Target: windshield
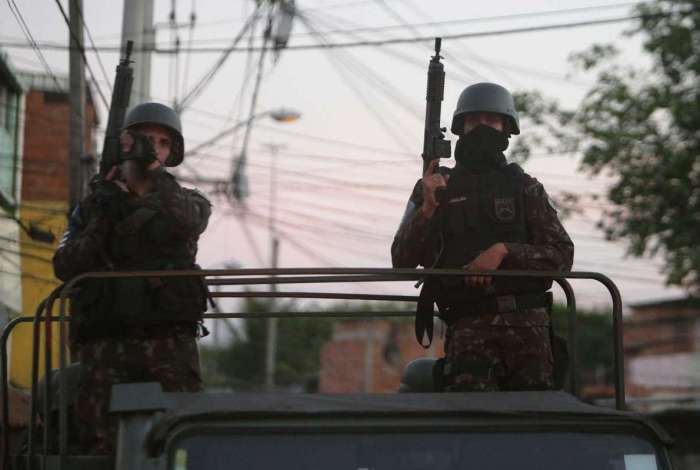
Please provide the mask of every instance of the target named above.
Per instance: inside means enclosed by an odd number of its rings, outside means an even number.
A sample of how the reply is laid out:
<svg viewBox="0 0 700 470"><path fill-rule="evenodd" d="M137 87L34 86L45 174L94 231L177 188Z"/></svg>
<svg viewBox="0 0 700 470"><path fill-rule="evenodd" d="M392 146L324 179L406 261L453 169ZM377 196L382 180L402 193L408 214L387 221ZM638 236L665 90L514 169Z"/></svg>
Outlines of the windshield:
<svg viewBox="0 0 700 470"><path fill-rule="evenodd" d="M482 470L654 470L659 468L653 445L638 437L614 434L568 433L541 432L537 433L437 433L353 434L349 433L309 434L303 432L294 434L261 434L207 435L187 437L179 441L171 454L170 469L177 470L255 469L260 470L437 470L477 469Z"/></svg>

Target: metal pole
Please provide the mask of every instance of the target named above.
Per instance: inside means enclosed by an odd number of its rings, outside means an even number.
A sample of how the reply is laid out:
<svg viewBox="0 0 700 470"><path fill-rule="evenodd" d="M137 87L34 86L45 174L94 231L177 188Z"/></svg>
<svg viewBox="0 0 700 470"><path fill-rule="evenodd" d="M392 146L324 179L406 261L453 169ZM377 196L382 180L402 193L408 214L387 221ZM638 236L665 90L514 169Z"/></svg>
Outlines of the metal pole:
<svg viewBox="0 0 700 470"><path fill-rule="evenodd" d="M123 49L129 39L135 43L133 47L134 77L129 103L133 105L150 100L151 52L155 46L155 31L153 23L154 7L153 0L124 0L121 44Z"/></svg>
<svg viewBox="0 0 700 470"><path fill-rule="evenodd" d="M279 242L276 230L277 176L277 156L280 146L275 144L269 144L271 159L270 184L270 203L269 222L268 226L270 235L271 251L271 267L275 270L278 266ZM275 385L275 371L278 334L278 319L275 317L269 317L266 323L266 346L265 379L265 385L268 390L272 390ZM270 285L270 292L274 293L277 292L277 284L274 283ZM274 305L275 301L273 296L271 299L271 310L274 310Z"/></svg>
<svg viewBox="0 0 700 470"><path fill-rule="evenodd" d="M265 376L265 385L268 390L272 390L275 385L275 372L277 344L277 335L278 319L274 317L267 318L266 351ZM279 242L275 236L272 242L272 258L273 268L277 268L278 258L278 252ZM276 284L271 284L270 291L274 293L277 291ZM271 300L272 307L274 304L274 297Z"/></svg>
<svg viewBox="0 0 700 470"><path fill-rule="evenodd" d="M69 42L71 46L69 54L69 80L70 84L69 97L70 118L69 143L70 150L69 159L69 206L72 210L82 197L82 179L81 162L85 149L85 123L84 119L85 101L85 80L84 73L85 65L81 53L83 49L84 37L82 22L82 0L69 0L70 29L69 34Z"/></svg>
<svg viewBox="0 0 700 470"><path fill-rule="evenodd" d="M251 135L259 91L264 70L264 62L268 47L267 46L270 39L272 17L269 12L266 29L264 33L262 49L261 49L257 66L257 71L252 95L250 104L250 108L243 138L241 153L237 160L233 161L232 174L232 181L235 180L236 173L244 170L247 160L247 151ZM238 190L241 200L245 199L248 195L243 193L246 192L232 187L232 193L235 195Z"/></svg>

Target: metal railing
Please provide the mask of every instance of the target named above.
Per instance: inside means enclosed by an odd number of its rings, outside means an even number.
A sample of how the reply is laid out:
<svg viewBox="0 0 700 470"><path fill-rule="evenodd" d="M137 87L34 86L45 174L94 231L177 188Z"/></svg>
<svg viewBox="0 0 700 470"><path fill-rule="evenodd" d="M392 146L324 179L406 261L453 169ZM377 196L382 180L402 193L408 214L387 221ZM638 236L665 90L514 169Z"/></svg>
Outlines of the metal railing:
<svg viewBox="0 0 700 470"><path fill-rule="evenodd" d="M80 283L87 279L108 279L138 277L202 277L208 286L242 286L284 284L305 284L415 281L430 276L480 276L553 279L562 289L567 302L568 338L570 361L569 391L576 396L578 385L577 372L576 305L574 292L567 279L585 279L594 280L604 285L610 294L612 301L615 390L615 407L620 410L625 409L624 369L622 342L622 305L619 291L614 283L605 275L593 272L568 272L498 271L466 272L462 270L427 269L351 268L289 268L285 269L232 269L165 271L101 272L82 274L55 289L38 307L34 317L19 317L8 323L0 338L0 368L3 404L2 431L2 468L8 468L8 419L7 342L12 330L21 323L32 322L33 330L32 365L32 392L30 413L28 453L27 457L28 467L34 462L34 435L38 406L37 402L40 328L42 320L44 325L46 385L47 389L51 367L52 324L57 322L59 327L59 417L58 436L59 468L64 468L67 448L67 412L68 406L65 373L66 363L67 301ZM303 298L417 302L417 296L295 291L284 292L210 291L210 296L216 298ZM336 317L409 317L415 315L414 311L333 312L303 311L299 312L267 312L260 314L240 312L205 314L204 318ZM50 416L51 404L50 393L44 393L43 409L44 415L43 456L47 454L52 425ZM59 304L59 316L52 315L57 299Z"/></svg>

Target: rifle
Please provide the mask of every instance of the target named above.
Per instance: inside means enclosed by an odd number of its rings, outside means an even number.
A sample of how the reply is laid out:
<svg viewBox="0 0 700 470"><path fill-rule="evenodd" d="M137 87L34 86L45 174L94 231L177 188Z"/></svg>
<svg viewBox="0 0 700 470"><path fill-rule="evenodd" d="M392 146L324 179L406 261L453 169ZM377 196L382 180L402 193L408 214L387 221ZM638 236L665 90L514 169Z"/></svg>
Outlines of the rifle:
<svg viewBox="0 0 700 470"><path fill-rule="evenodd" d="M435 38L435 55L430 59L428 70L426 105L423 152L422 154L423 162L423 173L426 170L431 160L438 158L451 158L451 141L444 139L445 127L440 127L441 111L441 103L444 97L444 84L445 74L443 65L440 61L441 38Z"/></svg>
<svg viewBox="0 0 700 470"><path fill-rule="evenodd" d="M133 46L133 41L127 41L124 55L121 59L116 69L116 75L111 100L108 120L99 168L99 174L104 177L114 166L118 165L119 153L119 139L129 102L133 80L133 71L131 67L130 57Z"/></svg>
<svg viewBox="0 0 700 470"><path fill-rule="evenodd" d="M441 112L441 103L444 97L444 84L445 74L443 65L440 61L441 38L435 38L435 54L430 60L428 69L423 154L423 174L433 159L451 158L451 141L444 139L445 128L440 126ZM416 314L414 327L417 340L424 348L428 348L432 342L433 330L434 303L439 293L440 285L436 278L427 279L423 276L415 286L423 284L416 308ZM446 197L445 188L439 188L436 192L436 198L442 203ZM440 215L433 216L433 221L441 220L443 204L438 209ZM442 248L441 250L431 268L437 266L442 256ZM427 344L423 341L427 338ZM434 227L436 222L432 222Z"/></svg>

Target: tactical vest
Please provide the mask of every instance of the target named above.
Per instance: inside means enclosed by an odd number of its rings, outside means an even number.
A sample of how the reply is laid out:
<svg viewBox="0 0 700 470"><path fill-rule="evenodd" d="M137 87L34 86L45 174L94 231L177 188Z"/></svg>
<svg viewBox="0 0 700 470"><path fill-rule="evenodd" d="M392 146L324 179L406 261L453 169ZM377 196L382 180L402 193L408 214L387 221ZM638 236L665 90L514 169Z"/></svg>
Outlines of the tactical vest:
<svg viewBox="0 0 700 470"><path fill-rule="evenodd" d="M450 174L440 227L443 244L438 266L444 268L461 268L497 242L529 243L525 212L525 189L526 177L522 169L516 164L508 164L488 173L475 175L456 168ZM467 287L460 278L443 279L443 284L451 296L462 298L467 301L488 295L545 292L551 284L537 279L518 279L501 277L493 279L493 289L487 292L482 288Z"/></svg>
<svg viewBox="0 0 700 470"><path fill-rule="evenodd" d="M123 335L128 328L200 322L206 309L207 291L200 277L180 277L134 278L92 279L82 283L74 303L74 333L77 340L108 336L113 337ZM196 241L173 236L177 226L169 216L153 208L141 206L134 209L116 225L106 248L116 271L194 269L198 268L194 263L194 251L190 245Z"/></svg>

